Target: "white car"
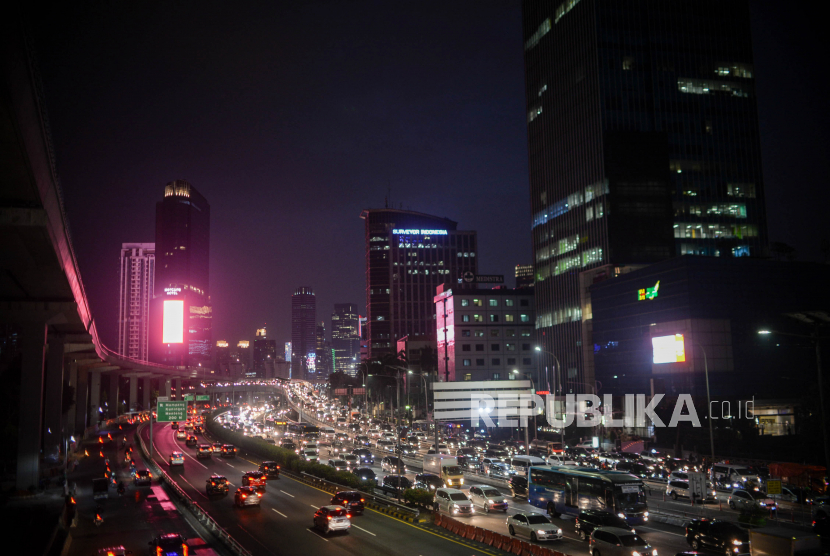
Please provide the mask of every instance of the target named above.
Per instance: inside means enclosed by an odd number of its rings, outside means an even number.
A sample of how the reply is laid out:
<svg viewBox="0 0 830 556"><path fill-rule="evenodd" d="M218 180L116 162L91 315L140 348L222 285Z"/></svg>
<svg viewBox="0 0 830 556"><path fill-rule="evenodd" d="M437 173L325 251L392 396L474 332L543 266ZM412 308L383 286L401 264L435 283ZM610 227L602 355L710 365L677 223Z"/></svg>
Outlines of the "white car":
<svg viewBox="0 0 830 556"><path fill-rule="evenodd" d="M344 507L340 506L331 505L329 506L324 506L318 509L314 516L314 526L320 530L325 535L335 531L347 531L351 526L350 515Z"/></svg>
<svg viewBox="0 0 830 556"><path fill-rule="evenodd" d="M328 461L328 465L333 468L337 471L347 471L349 467L347 461L340 459L331 459Z"/></svg>
<svg viewBox="0 0 830 556"><path fill-rule="evenodd" d="M531 542L563 539L562 529L552 523L545 515L534 512L528 513L518 513L512 516L508 517L506 522L510 536L521 536L530 538Z"/></svg>
<svg viewBox="0 0 830 556"><path fill-rule="evenodd" d="M464 492L460 490L449 488L441 488L436 490L433 503L434 511L448 513L452 515L473 515L475 511L474 507Z"/></svg>
<svg viewBox="0 0 830 556"><path fill-rule="evenodd" d="M492 486L486 485L475 485L470 487L468 495L471 502L475 505L483 508L486 514L493 510L508 512L508 502L498 489Z"/></svg>
<svg viewBox="0 0 830 556"><path fill-rule="evenodd" d="M318 452L315 450L304 449L302 452L302 456L305 461L310 461L314 462L318 461L319 457Z"/></svg>

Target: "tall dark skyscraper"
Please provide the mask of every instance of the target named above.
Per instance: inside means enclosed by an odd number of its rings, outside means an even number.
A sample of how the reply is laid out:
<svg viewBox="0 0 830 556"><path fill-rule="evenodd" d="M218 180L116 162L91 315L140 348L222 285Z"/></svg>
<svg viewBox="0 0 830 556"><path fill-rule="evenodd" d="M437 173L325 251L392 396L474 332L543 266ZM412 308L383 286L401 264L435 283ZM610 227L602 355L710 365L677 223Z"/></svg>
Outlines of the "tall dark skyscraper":
<svg viewBox="0 0 830 556"><path fill-rule="evenodd" d="M767 240L748 0L695 0L523 0L523 14L530 179L538 341L559 359L570 391L584 389L579 383L593 381L590 359L594 348L590 333L591 306L587 292L592 282L680 254L735 257L764 255ZM542 366L552 365L553 358L543 353Z"/></svg>
<svg viewBox="0 0 830 556"><path fill-rule="evenodd" d="M349 303L334 304L334 311L331 317L331 340L335 355L334 368L351 376L355 374L360 355L359 318L357 305Z"/></svg>
<svg viewBox="0 0 830 556"><path fill-rule="evenodd" d="M308 287L300 287L293 293L292 300L291 375L293 379L312 380L316 378L316 354L317 345L316 324L316 299L312 289Z"/></svg>
<svg viewBox="0 0 830 556"><path fill-rule="evenodd" d="M253 370L260 379L269 376L269 368L271 376L273 374L273 369L277 359L277 344L276 340L268 339L266 333L266 328L257 329L253 345ZM282 353L279 357L282 358Z"/></svg>
<svg viewBox="0 0 830 556"><path fill-rule="evenodd" d="M386 209L366 209L360 214L365 223L367 327L368 357L373 358L395 351L397 340L408 335L416 336L433 335L435 330L435 313L433 300L437 286L446 283L457 287L467 287L462 278L465 273L477 274L477 236L475 231L457 231L457 223L448 219L411 211Z"/></svg>
<svg viewBox="0 0 830 556"><path fill-rule="evenodd" d="M186 180L176 180L166 185L163 200L156 203L156 258L153 302L151 312L152 329L151 336L151 360L172 365L192 365L210 363L212 338L211 329L212 311L209 293L210 206L204 197Z"/></svg>
<svg viewBox="0 0 830 556"><path fill-rule="evenodd" d="M316 350L315 373L319 379L323 380L327 379L334 370L334 354L331 342L327 339L324 321L316 325Z"/></svg>

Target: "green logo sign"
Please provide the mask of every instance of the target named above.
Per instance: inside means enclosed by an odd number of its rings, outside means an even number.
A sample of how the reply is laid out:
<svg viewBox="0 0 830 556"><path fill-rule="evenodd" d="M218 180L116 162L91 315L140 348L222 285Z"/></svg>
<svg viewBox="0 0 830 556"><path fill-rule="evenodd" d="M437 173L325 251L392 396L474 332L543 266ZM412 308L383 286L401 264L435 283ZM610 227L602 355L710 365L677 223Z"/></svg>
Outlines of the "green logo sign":
<svg viewBox="0 0 830 556"><path fill-rule="evenodd" d="M157 422L187 421L187 402L182 400L183 401L159 401L157 405Z"/></svg>
<svg viewBox="0 0 830 556"><path fill-rule="evenodd" d="M638 300L651 300L655 299L658 295L660 281L658 280L654 287L647 288L638 290Z"/></svg>
<svg viewBox="0 0 830 556"><path fill-rule="evenodd" d="M194 395L192 394L184 394L183 396L183 400L186 401L194 401Z"/></svg>
<svg viewBox="0 0 830 556"><path fill-rule="evenodd" d="M196 395L195 398L196 401L210 401L210 395Z"/></svg>

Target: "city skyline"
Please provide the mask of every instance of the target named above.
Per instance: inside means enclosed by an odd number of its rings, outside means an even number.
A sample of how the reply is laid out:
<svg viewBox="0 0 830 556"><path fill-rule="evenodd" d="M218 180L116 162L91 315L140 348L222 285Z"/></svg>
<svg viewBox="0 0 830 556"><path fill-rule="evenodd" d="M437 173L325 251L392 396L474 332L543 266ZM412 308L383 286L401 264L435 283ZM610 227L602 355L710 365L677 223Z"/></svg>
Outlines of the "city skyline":
<svg viewBox="0 0 830 556"><path fill-rule="evenodd" d="M516 263L531 263L521 12L519 3L460 3L439 22L432 17L439 4L424 3L403 13L378 5L374 17L365 20L338 7L323 16L313 5L288 14L297 29L286 31L285 41L299 40L320 24L321 54L308 54L285 68L305 91L326 90L307 75L328 75L326 60L335 47L374 60L347 68L361 77L358 82L341 71L329 76L343 81L342 96L303 126L291 115L321 110L316 96L279 93L283 109L266 94L277 87L268 64L282 57L256 25L242 36L225 29L221 48L204 48L205 65L189 71L190 45L202 44L188 34L200 25L181 24L194 16L206 26L215 13L171 10L162 16L151 11L133 20L120 18L118 8L96 8L97 19L82 17L69 5L43 15L36 38L59 168L82 271L94 316L107 343L116 346L117 275L113 264L97 260L97 253L116 250L121 242L152 242L153 186L179 176L192 180L214 205L211 280L217 338L243 338L257 322L271 322L275 339L286 342L290 336L288 295L296 283L306 283L318 292L320 314L328 314L338 300L351 299L362 305L365 296L360 224L354 211L384 204L448 216L479 232L481 269L508 276ZM827 168L819 149L827 133L810 114L819 108L815 73L807 68L816 51L801 8L782 14L756 2L753 6L753 35L770 239L795 244L801 259L816 260L822 256L807 223L816 218L827 194L813 186ZM791 183L800 183L819 198L803 207L785 192ZM138 40L147 27L176 40L162 47ZM235 16L265 22L287 18L250 7ZM323 250L275 283L271 276L286 274L278 261L302 260L312 250ZM384 34L389 20L418 23L393 39ZM382 125L389 114L409 114L408 106L418 107L403 127ZM307 223L297 215L311 215L336 229L312 226L294 239ZM216 88L210 76L219 73L240 86ZM356 30L335 44L343 20ZM241 125L266 115L262 127ZM129 145L117 129L133 129ZM166 83L176 83L182 94L170 94ZM222 62L225 57L249 60L243 64ZM96 163L88 163L89 148L98 153ZM289 206L289 210L273 216L275 206ZM312 145L322 145L321 153L310 155ZM489 202L472 201L476 191ZM286 152L267 164L272 152Z"/></svg>

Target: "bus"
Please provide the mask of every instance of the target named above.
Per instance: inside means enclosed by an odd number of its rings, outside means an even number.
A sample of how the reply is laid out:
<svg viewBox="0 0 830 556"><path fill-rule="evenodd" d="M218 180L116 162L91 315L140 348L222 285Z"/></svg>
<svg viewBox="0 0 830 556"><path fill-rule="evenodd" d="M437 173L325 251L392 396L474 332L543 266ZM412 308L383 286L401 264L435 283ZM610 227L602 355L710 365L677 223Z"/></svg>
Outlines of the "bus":
<svg viewBox="0 0 830 556"><path fill-rule="evenodd" d="M291 435L299 438L305 435L316 435L317 438L320 434L319 428L313 425L306 423L290 423L288 426L288 433Z"/></svg>
<svg viewBox="0 0 830 556"><path fill-rule="evenodd" d="M583 510L606 510L623 516L630 525L638 525L646 523L649 515L643 481L639 478L624 472L567 466L534 466L529 469L528 480L528 501L536 507L543 508L552 516L558 518L562 514L576 516Z"/></svg>

